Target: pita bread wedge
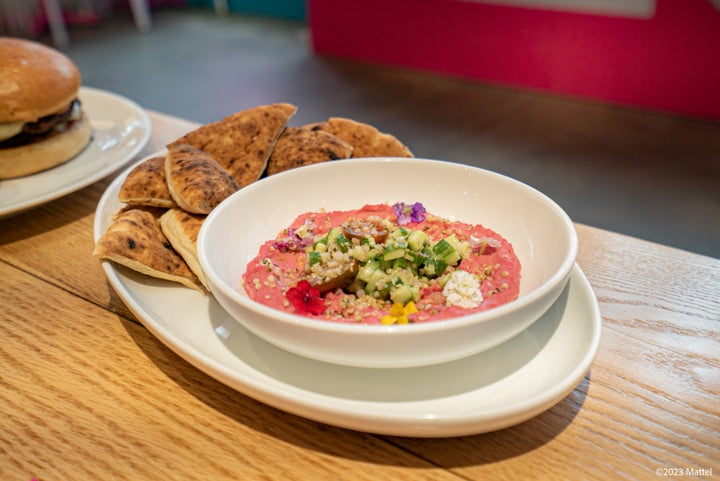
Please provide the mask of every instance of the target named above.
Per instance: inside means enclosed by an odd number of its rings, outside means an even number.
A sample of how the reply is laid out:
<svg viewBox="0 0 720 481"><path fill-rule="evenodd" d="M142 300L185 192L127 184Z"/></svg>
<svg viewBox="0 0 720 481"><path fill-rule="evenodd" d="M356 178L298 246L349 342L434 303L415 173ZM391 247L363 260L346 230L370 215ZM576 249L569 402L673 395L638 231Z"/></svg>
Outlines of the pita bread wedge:
<svg viewBox="0 0 720 481"><path fill-rule="evenodd" d="M315 124L313 128L324 130L333 134L350 144L354 147L353 154L353 158L366 157L384 156L397 157L413 157L412 152L393 135L381 132L373 126L350 119L338 117L331 117L327 122Z"/></svg>
<svg viewBox="0 0 720 481"><path fill-rule="evenodd" d="M294 105L286 103L277 103L252 108L235 113L216 122L204 125L173 142L187 144L204 151L213 157L235 180L239 187L243 187L259 179L267 166L268 160L277 140L288 122L298 109Z"/></svg>
<svg viewBox="0 0 720 481"><path fill-rule="evenodd" d="M141 209L132 209L119 214L96 244L93 255L101 259L105 259L118 263L143 274L157 278L175 282L204 293L196 277L185 262L172 247L168 240L162 232L155 217L149 212Z"/></svg>
<svg viewBox="0 0 720 481"><path fill-rule="evenodd" d="M166 181L164 168L165 156L158 156L149 159L139 164L132 169L121 186L118 195L120 201L130 205L140 205L167 208L171 208L177 206L171 196Z"/></svg>
<svg viewBox="0 0 720 481"><path fill-rule="evenodd" d="M239 188L232 176L228 173L208 154L194 147L184 144L173 144L168 149L168 153L165 159L165 174L170 194L179 207L189 212L199 214L207 214L223 200L238 190Z"/></svg>
<svg viewBox="0 0 720 481"><path fill-rule="evenodd" d="M206 289L210 292L210 289L203 271L200 265L197 254L197 240L200 229L205 219L204 215L192 214L180 209L169 209L159 220L161 229L170 242L173 247L183 258L189 267L195 274Z"/></svg>
<svg viewBox="0 0 720 481"><path fill-rule="evenodd" d="M331 160L346 159L351 157L353 150L352 146L338 137L322 130L305 127L287 127L279 138L273 150L268 163L267 174L270 175L294 168Z"/></svg>
<svg viewBox="0 0 720 481"><path fill-rule="evenodd" d="M111 218L113 221L115 220L124 213L130 210L139 210L147 212L153 216L157 221L168 209L166 208L143 205L125 205L118 210Z"/></svg>

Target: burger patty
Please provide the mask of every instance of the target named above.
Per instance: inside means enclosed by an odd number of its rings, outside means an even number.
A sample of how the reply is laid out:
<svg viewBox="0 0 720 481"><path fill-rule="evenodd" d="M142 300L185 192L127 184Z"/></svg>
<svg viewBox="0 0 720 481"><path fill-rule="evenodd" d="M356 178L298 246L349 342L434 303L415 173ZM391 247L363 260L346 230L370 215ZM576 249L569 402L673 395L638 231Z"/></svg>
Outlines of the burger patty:
<svg viewBox="0 0 720 481"><path fill-rule="evenodd" d="M29 122L24 124L22 130L14 136L0 142L0 148L11 148L29 144L46 138L54 134L66 131L72 122L76 121L81 119L82 115L81 105L79 100L76 98L64 112L43 117L34 122Z"/></svg>

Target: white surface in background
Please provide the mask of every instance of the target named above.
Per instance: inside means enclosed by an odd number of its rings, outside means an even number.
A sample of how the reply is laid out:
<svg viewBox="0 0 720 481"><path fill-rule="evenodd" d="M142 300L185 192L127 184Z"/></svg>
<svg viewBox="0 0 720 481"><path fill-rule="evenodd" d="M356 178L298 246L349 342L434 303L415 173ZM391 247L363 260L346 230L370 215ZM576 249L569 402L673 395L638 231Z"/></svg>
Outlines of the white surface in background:
<svg viewBox="0 0 720 481"><path fill-rule="evenodd" d="M644 18L649 18L654 16L656 0L462 0L465 1L472 1L478 3L483 3L555 10L595 14ZM712 0L716 6L720 6L720 0Z"/></svg>

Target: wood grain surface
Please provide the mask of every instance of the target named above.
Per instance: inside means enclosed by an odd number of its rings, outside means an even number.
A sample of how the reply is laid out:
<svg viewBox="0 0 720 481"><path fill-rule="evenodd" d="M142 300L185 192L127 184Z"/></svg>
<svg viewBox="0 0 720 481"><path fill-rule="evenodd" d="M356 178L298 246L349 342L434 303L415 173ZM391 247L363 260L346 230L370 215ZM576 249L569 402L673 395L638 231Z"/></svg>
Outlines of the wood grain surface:
<svg viewBox="0 0 720 481"><path fill-rule="evenodd" d="M421 439L374 435L328 426L279 411L235 391L197 370L156 339L133 317L108 284L98 261L91 256L94 209L113 175L82 190L0 222L0 481L39 481L104 479L193 480L498 480L537 479L562 480L629 479L719 479L720 468L720 261L578 224L580 243L578 262L594 288L603 318L603 334L600 351L588 374L572 393L547 412L517 426L481 435L443 439ZM155 152L194 126L190 123L150 111L154 129L151 141L140 156Z"/></svg>

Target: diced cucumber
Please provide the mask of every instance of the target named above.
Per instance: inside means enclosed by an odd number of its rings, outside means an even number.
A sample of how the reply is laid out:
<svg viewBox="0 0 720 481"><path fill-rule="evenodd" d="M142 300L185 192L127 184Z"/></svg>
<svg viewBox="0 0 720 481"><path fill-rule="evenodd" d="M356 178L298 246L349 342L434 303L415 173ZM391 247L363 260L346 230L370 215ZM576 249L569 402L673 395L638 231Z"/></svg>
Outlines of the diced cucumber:
<svg viewBox="0 0 720 481"><path fill-rule="evenodd" d="M427 239L427 235L422 231L416 231L411 232L408 237L408 245L413 251L417 252L421 251Z"/></svg>
<svg viewBox="0 0 720 481"><path fill-rule="evenodd" d="M440 259L444 261L449 265L456 265L460 259L460 255L450 242L445 238L437 242L432 248L433 253Z"/></svg>
<svg viewBox="0 0 720 481"><path fill-rule="evenodd" d="M408 262L416 267L421 263L422 258L420 254L411 250L406 250L405 256L404 257Z"/></svg>
<svg viewBox="0 0 720 481"><path fill-rule="evenodd" d="M351 293L356 293L362 290L364 290L365 286L365 283L357 278L355 278L349 285L344 288L345 291Z"/></svg>
<svg viewBox="0 0 720 481"><path fill-rule="evenodd" d="M387 292L389 289L387 276L382 270L376 269L370 276L365 287L365 292L368 294L372 294L379 293L375 296L380 298L382 293L378 291L383 291Z"/></svg>
<svg viewBox="0 0 720 481"><path fill-rule="evenodd" d="M406 249L402 247L387 246L383 252L383 259L387 261L392 261L392 260L404 257L406 252Z"/></svg>
<svg viewBox="0 0 720 481"><path fill-rule="evenodd" d="M441 276L437 279L438 283L438 285L442 288L444 288L451 276L451 273L448 273Z"/></svg>
<svg viewBox="0 0 720 481"><path fill-rule="evenodd" d="M396 229L389 234L389 238L392 239L396 239L401 237L405 237L408 235L409 231L403 227L399 227L401 228Z"/></svg>
<svg viewBox="0 0 720 481"><path fill-rule="evenodd" d="M460 246L460 242L456 235L455 234L451 234L450 236L445 237L445 240L452 245L454 249L458 250Z"/></svg>
<svg viewBox="0 0 720 481"><path fill-rule="evenodd" d="M338 227L334 227L329 230L327 235L326 238L326 244L330 244L331 242L335 241L335 238L342 233L342 229Z"/></svg>
<svg viewBox="0 0 720 481"><path fill-rule="evenodd" d="M351 256L356 259L360 262L365 262L369 260L369 252L364 249L363 250L363 246L353 246L349 251Z"/></svg>
<svg viewBox="0 0 720 481"><path fill-rule="evenodd" d="M453 234L445 238L453 247L459 255L461 259L468 256L472 249L468 242L460 241L455 234Z"/></svg>
<svg viewBox="0 0 720 481"><path fill-rule="evenodd" d="M400 285L390 290L390 298L394 303L398 303L405 304L411 300L413 300L413 294L412 289L408 286L404 285Z"/></svg>
<svg viewBox="0 0 720 481"><path fill-rule="evenodd" d="M376 261L368 261L365 265L361 266L356 277L360 280L364 282L369 282L371 277L375 271L379 270L379 263Z"/></svg>
<svg viewBox="0 0 720 481"><path fill-rule="evenodd" d="M432 278L440 276L444 272L448 265L444 260L437 258L433 258L426 260L420 272L427 276Z"/></svg>
<svg viewBox="0 0 720 481"><path fill-rule="evenodd" d="M402 258L397 258L393 260L392 264L392 268L395 269L405 269L409 266L409 261L404 257L400 257Z"/></svg>
<svg viewBox="0 0 720 481"><path fill-rule="evenodd" d="M391 259L390 261L386 260L382 254L377 258L378 263L379 261L379 266L380 270L385 271L392 268L392 264L393 262Z"/></svg>
<svg viewBox="0 0 720 481"><path fill-rule="evenodd" d="M367 282L364 288L365 293L369 295L376 291L376 285L375 281L372 280Z"/></svg>
<svg viewBox="0 0 720 481"><path fill-rule="evenodd" d="M455 250L451 244L445 239L441 239L434 244L432 248L432 252L436 255L441 258L445 258L447 256L452 254Z"/></svg>
<svg viewBox="0 0 720 481"><path fill-rule="evenodd" d="M454 249L453 253L443 258L443 259L448 265L452 266L456 266L459 262L461 260L460 253Z"/></svg>
<svg viewBox="0 0 720 481"><path fill-rule="evenodd" d="M441 259L435 259L434 261L435 271L435 275L438 276L442 275L442 273L444 273L448 266L447 262Z"/></svg>

